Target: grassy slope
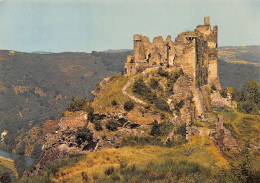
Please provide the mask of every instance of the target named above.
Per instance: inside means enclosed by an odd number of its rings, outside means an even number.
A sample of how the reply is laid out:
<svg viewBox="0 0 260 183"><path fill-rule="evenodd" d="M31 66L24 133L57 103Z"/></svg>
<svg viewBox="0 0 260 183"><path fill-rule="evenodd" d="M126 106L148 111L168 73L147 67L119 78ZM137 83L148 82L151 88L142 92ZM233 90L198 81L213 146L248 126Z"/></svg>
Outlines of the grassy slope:
<svg viewBox="0 0 260 183"><path fill-rule="evenodd" d="M17 172L14 166L14 162L12 160L6 159L2 157L0 157L0 175L1 175L6 172L8 172L11 176L12 177L14 178L15 176L17 179L18 175Z"/></svg>
<svg viewBox="0 0 260 183"><path fill-rule="evenodd" d="M151 111L147 113L146 113L143 118L141 111L145 110L144 109L144 106L140 104L136 103L134 109L130 112L125 111L123 107L125 102L131 99L127 96L123 95L122 91L122 87L126 84L129 79L133 77L140 76L138 75L134 75L130 77L128 76L124 76L119 74L111 77L111 81L103 87L105 87L105 88L101 90L96 98L92 104L92 106L95 110L95 112L100 113L105 113L109 111L112 114L116 115L119 113L125 113L127 112L127 116L128 120L136 122L142 124L148 124L152 122L156 119L160 121L159 115L151 113ZM116 106L112 106L111 101L115 100L119 104ZM98 86L96 90L100 90ZM132 96L133 94L129 92ZM128 89L127 92L129 91Z"/></svg>
<svg viewBox="0 0 260 183"><path fill-rule="evenodd" d="M105 89L102 89L98 96L92 104L96 112L101 113L106 113L107 111L111 111L111 107L112 109L113 107L111 103L115 99L118 104L118 108L122 109L123 106L125 101L129 100L129 97L123 95L122 91L121 91L123 86L124 86L129 79L129 77L121 75L115 75L110 78L109 84L105 85ZM98 90L98 86L97 89L95 90Z"/></svg>
<svg viewBox="0 0 260 183"><path fill-rule="evenodd" d="M127 163L127 167L134 164L138 167L144 167L147 163L151 162L163 162L166 160L172 160L177 161L186 160L190 162L196 162L206 167L216 166L221 167L227 167L228 163L224 157L220 154L214 145L213 141L206 137L194 136L192 142L181 146L176 148L169 148L154 146L148 146L126 147L121 148L117 149L113 148L105 148L97 152L86 155L86 157L72 166L71 165L62 167L55 177L51 177L53 181L59 182L63 180L67 180L70 182L83 182L82 177L82 172L85 172L91 180L95 175L102 179L106 176L104 172L108 167L113 166L116 168L120 167L120 162ZM185 154L189 147L193 147L194 149L190 156L186 156Z"/></svg>

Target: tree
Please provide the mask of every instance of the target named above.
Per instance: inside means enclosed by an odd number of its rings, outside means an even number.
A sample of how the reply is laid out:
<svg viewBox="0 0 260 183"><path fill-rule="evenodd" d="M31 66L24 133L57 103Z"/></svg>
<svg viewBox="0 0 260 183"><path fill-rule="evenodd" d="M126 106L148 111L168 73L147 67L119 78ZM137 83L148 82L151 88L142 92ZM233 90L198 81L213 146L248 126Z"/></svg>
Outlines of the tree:
<svg viewBox="0 0 260 183"><path fill-rule="evenodd" d="M253 163L253 159L248 149L248 145L246 145L246 148L235 158L233 162L230 163L231 169L230 169L232 177L235 182L246 183L257 182L260 180L260 176L258 172L254 169Z"/></svg>
<svg viewBox="0 0 260 183"><path fill-rule="evenodd" d="M250 81L244 84L243 89L245 93L246 96L245 97L249 100L255 102L253 103L258 103L260 100L260 95L259 88L260 90L260 85L258 85L257 81L251 80L253 81Z"/></svg>
<svg viewBox="0 0 260 183"><path fill-rule="evenodd" d="M249 81L243 85L243 89L241 90L234 91L233 97L238 103L238 107L239 111L246 113L257 113L260 108L260 85L256 82L258 81Z"/></svg>
<svg viewBox="0 0 260 183"><path fill-rule="evenodd" d="M111 101L111 103L113 106L117 106L117 103L115 99Z"/></svg>
<svg viewBox="0 0 260 183"><path fill-rule="evenodd" d="M170 109L169 105L168 104L165 100L158 98L160 99L155 100L155 106L159 109L163 111L169 111Z"/></svg>
<svg viewBox="0 0 260 183"><path fill-rule="evenodd" d="M95 121L94 108L90 106L87 107L88 115L88 120L92 123Z"/></svg>
<svg viewBox="0 0 260 183"><path fill-rule="evenodd" d="M152 129L151 130L150 134L153 136L159 136L160 134L160 127L157 120L154 120Z"/></svg>
<svg viewBox="0 0 260 183"><path fill-rule="evenodd" d="M69 105L67 108L67 110L73 112L83 110L86 103L87 102L85 97L83 98L76 98L72 97Z"/></svg>
<svg viewBox="0 0 260 183"><path fill-rule="evenodd" d="M116 122L114 119L112 119L108 121L106 125L106 128L111 131L116 131L118 126L117 120Z"/></svg>
<svg viewBox="0 0 260 183"><path fill-rule="evenodd" d="M153 89L158 89L159 85L159 84L158 80L157 80L153 78L150 80L150 87Z"/></svg>
<svg viewBox="0 0 260 183"><path fill-rule="evenodd" d="M96 121L94 124L95 126L95 130L99 131L102 130L102 126L100 121Z"/></svg>
<svg viewBox="0 0 260 183"><path fill-rule="evenodd" d="M0 182L3 183L11 183L11 178L8 172L5 172L0 178Z"/></svg>
<svg viewBox="0 0 260 183"><path fill-rule="evenodd" d="M78 128L78 132L77 130L75 137L76 135L76 141L78 145L81 145L82 143L88 141L86 142L91 142L93 139L93 134L90 129L84 127L79 129Z"/></svg>
<svg viewBox="0 0 260 183"><path fill-rule="evenodd" d="M127 111L131 111L134 107L134 103L132 101L128 101L124 103L124 109Z"/></svg>
<svg viewBox="0 0 260 183"><path fill-rule="evenodd" d="M23 174L23 173L26 169L26 162L23 156L19 155L15 158L14 163L15 167L20 178L22 176Z"/></svg>

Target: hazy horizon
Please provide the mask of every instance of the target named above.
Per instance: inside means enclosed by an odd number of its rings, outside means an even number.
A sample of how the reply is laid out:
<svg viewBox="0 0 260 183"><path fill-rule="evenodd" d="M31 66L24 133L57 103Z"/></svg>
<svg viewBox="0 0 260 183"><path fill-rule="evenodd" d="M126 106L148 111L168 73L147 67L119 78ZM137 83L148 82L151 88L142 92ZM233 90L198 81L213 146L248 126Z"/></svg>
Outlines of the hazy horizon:
<svg viewBox="0 0 260 183"><path fill-rule="evenodd" d="M165 39L167 35L171 35L173 42L179 33L189 30L194 30L197 25L202 25L204 16L210 16L210 22L212 26L218 25L219 29L219 46L245 46L260 45L260 38L259 34L260 24L260 0L231 0L227 2L223 0L218 1L210 0L199 0L195 1L187 0L108 0L77 0L0 0L0 49L5 50L12 50L24 52L51 52L55 53L64 52L84 52L113 50L124 49L133 49L132 36L138 33L149 37L151 42L154 36L161 36Z"/></svg>

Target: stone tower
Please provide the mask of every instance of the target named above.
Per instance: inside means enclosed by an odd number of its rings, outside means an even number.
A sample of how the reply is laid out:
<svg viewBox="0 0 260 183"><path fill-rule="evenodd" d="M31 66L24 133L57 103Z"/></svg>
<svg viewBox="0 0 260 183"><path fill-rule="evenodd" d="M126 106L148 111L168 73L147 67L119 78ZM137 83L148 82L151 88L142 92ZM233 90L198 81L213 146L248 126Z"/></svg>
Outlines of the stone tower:
<svg viewBox="0 0 260 183"><path fill-rule="evenodd" d="M217 48L217 33L218 29L215 25L212 31L211 27L209 17L204 17L204 25L198 25L194 31L189 31L180 33L173 43L169 35L165 41L161 36L154 38L152 43L150 42L148 37L138 34L134 35L133 39L134 43L134 51L133 56L128 56L125 65L125 74L130 75L138 73L143 71L147 68L158 67L177 68L181 68L185 74L190 76L194 82L192 84L193 88L199 88L206 85L214 85L219 91L221 88L218 77Z"/></svg>

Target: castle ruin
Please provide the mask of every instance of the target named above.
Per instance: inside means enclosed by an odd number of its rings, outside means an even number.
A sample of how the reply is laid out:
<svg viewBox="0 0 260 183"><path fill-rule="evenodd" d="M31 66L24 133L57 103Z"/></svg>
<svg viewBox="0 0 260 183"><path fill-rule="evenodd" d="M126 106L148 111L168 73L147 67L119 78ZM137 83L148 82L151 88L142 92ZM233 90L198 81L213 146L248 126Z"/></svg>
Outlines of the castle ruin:
<svg viewBox="0 0 260 183"><path fill-rule="evenodd" d="M149 40L149 38L140 34L135 34L133 38L134 44L134 51L133 56L129 55L125 64L125 75L130 75L138 73L143 71L147 68L159 67L170 68L177 68L182 69L185 75L189 75L192 79L192 88L199 88L206 85L210 86L214 85L218 91L221 89L218 76L217 49L218 31L218 27L214 26L212 31L210 23L209 17L204 17L204 25L198 25L194 31L188 31L180 33L173 43L169 35L164 42L163 38L160 36L154 38L152 44Z"/></svg>

